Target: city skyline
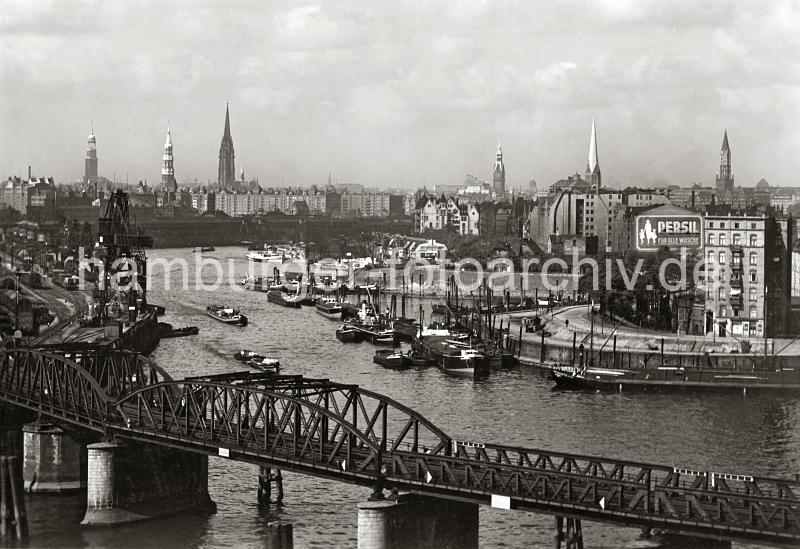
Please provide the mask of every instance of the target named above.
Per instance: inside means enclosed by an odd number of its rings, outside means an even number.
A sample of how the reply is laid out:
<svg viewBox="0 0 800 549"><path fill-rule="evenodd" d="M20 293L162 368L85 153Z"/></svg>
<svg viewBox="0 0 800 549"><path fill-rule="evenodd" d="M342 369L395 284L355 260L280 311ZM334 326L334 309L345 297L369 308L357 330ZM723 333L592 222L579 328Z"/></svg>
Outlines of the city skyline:
<svg viewBox="0 0 800 549"><path fill-rule="evenodd" d="M87 130L93 123L101 176L159 181L165 127L172 127L178 182L216 180L223 103L230 101L230 124L238 161L265 186L325 184L329 172L339 180L381 188L461 184L466 172L491 182L498 135L502 142L508 188L525 188L531 178L541 186L585 170L591 118L596 115L598 144L603 160L603 186L715 184L722 133L728 129L737 185L752 186L762 177L777 185L791 185L799 139L790 121L800 114L797 62L783 54L799 43L794 31L800 16L791 3L775 3L767 11L753 3L707 7L604 3L591 7L572 2L549 6L467 4L452 10L447 6L428 5L421 22L419 7L396 5L390 13L371 6L361 9L310 4L272 11L267 7L181 4L165 10L153 3L139 8L73 3L40 6L6 1L2 23L2 95L0 148L6 175L24 175L31 164L35 175L51 175L64 183L82 178ZM230 22L200 26L208 31L202 38L191 33L192 24L217 20L228 9Z"/></svg>

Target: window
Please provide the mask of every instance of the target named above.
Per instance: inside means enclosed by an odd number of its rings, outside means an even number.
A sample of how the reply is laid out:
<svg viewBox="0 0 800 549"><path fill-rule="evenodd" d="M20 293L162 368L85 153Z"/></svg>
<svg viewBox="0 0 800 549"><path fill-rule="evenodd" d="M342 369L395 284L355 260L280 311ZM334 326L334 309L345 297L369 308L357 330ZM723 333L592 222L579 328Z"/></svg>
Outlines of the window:
<svg viewBox="0 0 800 549"><path fill-rule="evenodd" d="M750 288L749 293L749 300L752 301L756 301L757 297L757 290L754 288Z"/></svg>
<svg viewBox="0 0 800 549"><path fill-rule="evenodd" d="M722 232L719 236L719 245L721 246L725 246L726 244L726 235L723 233Z"/></svg>
<svg viewBox="0 0 800 549"><path fill-rule="evenodd" d="M739 228L739 223L737 222L734 223L734 228L737 229Z"/></svg>
<svg viewBox="0 0 800 549"><path fill-rule="evenodd" d="M739 245L740 243L740 233L739 235L738 233L733 235L733 245Z"/></svg>
<svg viewBox="0 0 800 549"><path fill-rule="evenodd" d="M756 229L756 223L751 223L751 229Z"/></svg>
<svg viewBox="0 0 800 549"><path fill-rule="evenodd" d="M715 245L715 234L711 233L709 233L709 238L708 236L709 243L708 241L709 245Z"/></svg>
<svg viewBox="0 0 800 549"><path fill-rule="evenodd" d="M719 252L718 261L720 265L725 265L726 263L726 254L723 250L722 252Z"/></svg>
<svg viewBox="0 0 800 549"><path fill-rule="evenodd" d="M753 234L751 234L749 238L749 244L751 247L757 245L757 235Z"/></svg>
<svg viewBox="0 0 800 549"><path fill-rule="evenodd" d="M750 281L752 282L756 282L757 280L757 273L755 270L751 270L750 273Z"/></svg>
<svg viewBox="0 0 800 549"><path fill-rule="evenodd" d="M719 309L719 316L722 317L726 317L727 315L727 310L726 306L722 305Z"/></svg>
<svg viewBox="0 0 800 549"><path fill-rule="evenodd" d="M750 264L753 265L757 265L757 256L756 252L751 252L750 255Z"/></svg>
<svg viewBox="0 0 800 549"><path fill-rule="evenodd" d="M709 264L713 264L715 259L715 255L713 251L709 251L708 254L708 262Z"/></svg>
<svg viewBox="0 0 800 549"><path fill-rule="evenodd" d="M720 228L724 229L725 227L725 223L723 222L720 223Z"/></svg>
<svg viewBox="0 0 800 549"><path fill-rule="evenodd" d="M709 222L709 228L714 228L714 222L712 221L713 222Z"/></svg>
<svg viewBox="0 0 800 549"><path fill-rule="evenodd" d="M725 288L720 287L718 291L719 299L722 300L726 299L726 292Z"/></svg>
<svg viewBox="0 0 800 549"><path fill-rule="evenodd" d="M749 317L752 318L756 318L757 316L757 307L755 306L750 306L749 309Z"/></svg>

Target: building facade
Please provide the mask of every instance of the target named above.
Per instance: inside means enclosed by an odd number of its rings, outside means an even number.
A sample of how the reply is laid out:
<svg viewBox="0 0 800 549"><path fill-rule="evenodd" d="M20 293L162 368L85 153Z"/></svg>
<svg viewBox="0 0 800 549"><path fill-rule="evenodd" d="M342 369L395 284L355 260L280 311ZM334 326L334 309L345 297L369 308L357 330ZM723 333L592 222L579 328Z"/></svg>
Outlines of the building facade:
<svg viewBox="0 0 800 549"><path fill-rule="evenodd" d="M703 220L706 264L717 264L716 284L710 284L707 270L706 309L706 332L714 331L718 337L763 337L765 328L765 302L767 291L767 279L765 275L765 250L767 217L763 216L706 216Z"/></svg>

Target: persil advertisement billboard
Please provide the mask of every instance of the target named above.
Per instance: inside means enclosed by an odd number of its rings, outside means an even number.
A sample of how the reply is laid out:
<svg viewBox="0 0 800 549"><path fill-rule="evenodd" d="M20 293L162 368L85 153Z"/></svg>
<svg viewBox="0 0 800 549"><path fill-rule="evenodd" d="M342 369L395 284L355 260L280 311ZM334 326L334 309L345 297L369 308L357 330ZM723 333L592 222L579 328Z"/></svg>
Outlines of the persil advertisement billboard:
<svg viewBox="0 0 800 549"><path fill-rule="evenodd" d="M654 251L661 247L680 248L700 247L702 243L702 218L698 215L645 215L636 216L636 235L637 249L643 251Z"/></svg>

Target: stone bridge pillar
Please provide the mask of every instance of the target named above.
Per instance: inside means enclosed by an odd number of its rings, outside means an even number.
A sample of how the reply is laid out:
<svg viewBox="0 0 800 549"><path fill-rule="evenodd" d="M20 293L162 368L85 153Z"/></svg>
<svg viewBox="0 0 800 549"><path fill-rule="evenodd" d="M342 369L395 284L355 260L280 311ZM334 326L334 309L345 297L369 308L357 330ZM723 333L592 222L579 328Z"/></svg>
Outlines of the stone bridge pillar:
<svg viewBox="0 0 800 549"><path fill-rule="evenodd" d="M82 489L86 484L85 474L86 466L86 451L82 444L76 442L61 429L47 422L37 421L23 426L24 448L24 457L23 476L26 489L31 492L63 492Z"/></svg>
<svg viewBox="0 0 800 549"><path fill-rule="evenodd" d="M369 501L358 504L358 549L477 549L479 524L478 513L478 505L437 498L409 494L400 496L396 501Z"/></svg>
<svg viewBox="0 0 800 549"><path fill-rule="evenodd" d="M85 526L106 526L148 519L186 512L212 512L217 508L208 495L208 456L153 445L131 442L123 444L107 442L88 445L87 511L81 524Z"/></svg>

